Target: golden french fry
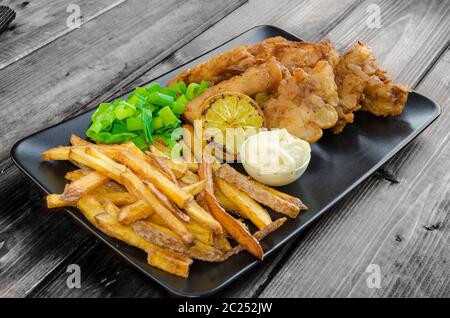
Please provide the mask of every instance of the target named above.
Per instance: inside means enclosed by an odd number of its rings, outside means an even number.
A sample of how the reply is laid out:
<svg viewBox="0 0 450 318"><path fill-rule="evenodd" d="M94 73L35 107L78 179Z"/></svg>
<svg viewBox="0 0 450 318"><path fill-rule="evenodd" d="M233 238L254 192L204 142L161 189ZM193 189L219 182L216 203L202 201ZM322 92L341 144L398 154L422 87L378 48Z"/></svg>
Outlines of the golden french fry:
<svg viewBox="0 0 450 318"><path fill-rule="evenodd" d="M204 187L205 181L200 181L183 187L182 188L184 191L194 196L203 191Z"/></svg>
<svg viewBox="0 0 450 318"><path fill-rule="evenodd" d="M93 193L98 194L114 192L126 192L126 189L121 185L114 181L110 179L108 179L110 180L106 183L96 188L91 192L89 193L95 194Z"/></svg>
<svg viewBox="0 0 450 318"><path fill-rule="evenodd" d="M159 157L150 152L146 152L149 161L151 161L151 164L167 177L170 181L177 185L178 185L178 182L176 177L174 173L173 172L163 160Z"/></svg>
<svg viewBox="0 0 450 318"><path fill-rule="evenodd" d="M186 261L186 260L169 256L168 254L159 250L157 251L148 252L148 256L147 260L149 264L153 266L161 269L172 274L185 278L189 276L189 267L192 262L188 257L190 261Z"/></svg>
<svg viewBox="0 0 450 318"><path fill-rule="evenodd" d="M148 182L145 182L145 183L149 189L160 202L169 210L181 220L188 222L191 218L175 204L171 201L161 192L152 184Z"/></svg>
<svg viewBox="0 0 450 318"><path fill-rule="evenodd" d="M198 175L193 172L189 170L188 170L183 177L179 179L181 181L186 184L191 184L196 183L200 181Z"/></svg>
<svg viewBox="0 0 450 318"><path fill-rule="evenodd" d="M213 238L214 242L214 246L215 246L219 249L226 252L231 250L232 248L227 238L224 234L218 234L220 235L215 234Z"/></svg>
<svg viewBox="0 0 450 318"><path fill-rule="evenodd" d="M93 145L93 144L85 140L74 134L71 134L70 138L70 142L72 146L80 146Z"/></svg>
<svg viewBox="0 0 450 318"><path fill-rule="evenodd" d="M78 180L80 178L88 174L93 171L90 169L78 169L73 171L67 172L64 178L67 180L72 181Z"/></svg>
<svg viewBox="0 0 450 318"><path fill-rule="evenodd" d="M306 210L308 209L299 198L292 196L288 194L275 189L251 179L250 181L256 185L257 186L275 195L282 199L283 199L295 205L302 210Z"/></svg>
<svg viewBox="0 0 450 318"><path fill-rule="evenodd" d="M258 202L268 207L277 212L282 213L291 217L296 217L300 211L299 207L262 188L257 186L246 177L238 172L227 164L222 164L215 172L218 177L232 184Z"/></svg>
<svg viewBox="0 0 450 318"><path fill-rule="evenodd" d="M121 176L123 183L130 193L134 195L138 198L145 199L154 212L158 214L170 228L182 238L184 242L188 243L192 243L194 238L193 236L182 223L182 222L175 217L154 195L149 189L135 174L130 171L127 171L123 173L122 172Z"/></svg>
<svg viewBox="0 0 450 318"><path fill-rule="evenodd" d="M100 201L109 201L115 205L119 206L123 206L130 205L136 202L136 197L127 192L109 192L105 193L91 193L91 195Z"/></svg>
<svg viewBox="0 0 450 318"><path fill-rule="evenodd" d="M258 203L245 193L235 188L222 179L216 177L215 182L223 194L238 207L238 211L241 216L247 218L261 230L272 222L271 218L267 211Z"/></svg>
<svg viewBox="0 0 450 318"><path fill-rule="evenodd" d="M206 228L195 222L191 220L191 221L185 224L189 231L193 234L196 239L197 240L202 242L208 245L213 245L214 241L213 240L213 231L208 228Z"/></svg>
<svg viewBox="0 0 450 318"><path fill-rule="evenodd" d="M109 181L108 177L100 173L93 171L75 181L74 181L66 186L64 191L62 195L62 199L66 201L76 201L84 194L91 191L99 186L104 184Z"/></svg>
<svg viewBox="0 0 450 318"><path fill-rule="evenodd" d="M86 153L85 149L72 148L69 152L69 158L77 162L111 178L121 184L121 173L126 171L126 167L116 163L112 165L107 161L106 162L90 155Z"/></svg>
<svg viewBox="0 0 450 318"><path fill-rule="evenodd" d="M62 195L60 194L50 194L46 196L46 203L48 208L54 208L70 206L77 206L77 202L75 201L66 201L62 199Z"/></svg>
<svg viewBox="0 0 450 318"><path fill-rule="evenodd" d="M148 156L150 154L157 157L160 160L164 162L177 178L180 178L185 174L189 167L188 164L180 159L176 159L172 158L165 153L163 152L153 145L150 145L150 152L146 152Z"/></svg>
<svg viewBox="0 0 450 318"><path fill-rule="evenodd" d="M231 201L227 198L219 188L215 188L214 190L215 196L220 205L224 207L225 209L229 211L233 211L238 213L238 207Z"/></svg>
<svg viewBox="0 0 450 318"><path fill-rule="evenodd" d="M223 260L225 256L221 251L212 246L196 240L192 246L186 246L177 234L165 227L146 221L139 221L132 224L132 228L143 237L154 244L162 248L164 248L174 252L181 253L193 258L205 261L216 262Z"/></svg>
<svg viewBox="0 0 450 318"><path fill-rule="evenodd" d="M194 220L198 223L210 229L215 233L221 233L223 232L221 224L216 220L208 213L194 200L193 200L189 202L185 208L186 213Z"/></svg>
<svg viewBox="0 0 450 318"><path fill-rule="evenodd" d="M97 196L96 198L103 206L105 210L105 212L113 216L114 216L115 219L117 219L117 217L120 212L120 208L110 200L108 199L99 199Z"/></svg>
<svg viewBox="0 0 450 318"><path fill-rule="evenodd" d="M214 197L214 191L212 173L212 162L208 159L204 158L200 166L199 174L201 179L206 181L205 186L205 191L204 191L206 200L209 206L209 209L212 214L221 224L229 234L235 240L253 255L261 259L263 258L263 251L259 243L240 222L235 219L222 208Z"/></svg>
<svg viewBox="0 0 450 318"><path fill-rule="evenodd" d="M46 161L53 160L69 160L69 153L72 147L68 146L59 146L61 147L57 147L49 149L45 151L41 154L42 159Z"/></svg>
<svg viewBox="0 0 450 318"><path fill-rule="evenodd" d="M136 156L127 151L121 151L114 154L114 159L126 165L135 172L142 177L150 181L154 185L163 193L180 207L183 208L186 204L188 202L194 198L187 193L183 191L180 187L175 184L168 179L161 173L148 164L146 161L142 160Z"/></svg>
<svg viewBox="0 0 450 318"><path fill-rule="evenodd" d="M154 212L148 203L143 199L141 199L131 204L127 205L123 207L118 215L118 221L123 224L127 225L139 220L143 219L155 213Z"/></svg>

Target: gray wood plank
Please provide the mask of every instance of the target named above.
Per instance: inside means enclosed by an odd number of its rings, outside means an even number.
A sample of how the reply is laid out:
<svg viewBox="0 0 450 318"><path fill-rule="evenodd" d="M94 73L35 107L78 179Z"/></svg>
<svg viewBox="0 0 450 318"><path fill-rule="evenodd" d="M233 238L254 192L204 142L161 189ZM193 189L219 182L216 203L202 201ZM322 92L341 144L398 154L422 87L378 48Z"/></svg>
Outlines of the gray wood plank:
<svg viewBox="0 0 450 318"><path fill-rule="evenodd" d="M8 31L0 33L0 69L5 67L53 41L74 30L66 26L66 21L70 14L67 10L69 4L73 4L74 0L16 1L12 0L2 1L2 5L10 6L17 14L16 18L10 26ZM75 3L80 7L80 13L82 17L82 24L94 19L100 15L105 13L126 0L100 0L94 1L82 0Z"/></svg>
<svg viewBox="0 0 450 318"><path fill-rule="evenodd" d="M31 133L58 122L83 110L94 100L95 104L134 79L226 15L245 1L239 0L217 2L196 0L190 1L173 0L145 2L134 0L130 0L108 11L108 13L86 23L81 27L0 71L0 89L2 96L0 116L5 119L0 128L0 162L7 158L10 147L15 141Z"/></svg>
<svg viewBox="0 0 450 318"><path fill-rule="evenodd" d="M303 239L297 241L283 267L273 274L261 294L262 297L279 297L350 296L354 297L369 296L383 297L394 296L449 297L449 259L448 200L447 183L449 179L448 166L447 130L449 99L448 90L449 52L445 54L427 77L422 81L423 76L447 47L449 42L449 4L441 1L427 2L411 1L407 2L377 2L382 9L384 24L382 29L373 30L358 26L356 22L364 19L365 3L359 7L331 32L332 37L343 47L360 38L372 45L382 63L396 79L413 87L420 81L419 91L439 101L443 107L443 114L430 128L387 164L384 169L396 178L400 183L393 183L374 176L353 192L307 233ZM369 274L365 271L371 263L380 266L382 276L381 289L369 289L366 282Z"/></svg>
<svg viewBox="0 0 450 318"><path fill-rule="evenodd" d="M129 88L137 86L191 59L254 26L264 24L270 24L279 25L306 38L317 38L319 34L328 28L330 22L336 21L354 7L355 1L341 1L334 6L330 5L333 1L323 1L322 3L331 9L318 15L320 6L317 1L297 1L287 0L275 2L251 0L212 27L128 86ZM146 289L148 285L152 286L152 282L138 273L131 280L129 275L113 275L114 285L119 287L104 289L102 281L105 270L102 265L98 266L91 266L80 290L67 289L65 282L67 275L64 270L59 271L53 276L53 280L42 286L36 288L33 295L37 297L75 297L81 294L91 297L104 296L153 297L159 295L152 289ZM82 256L76 255L69 262L80 263L83 268L89 264L94 264L106 254L104 245L95 246L94 252ZM277 257L268 259L258 268L259 278L270 273L270 269L278 263ZM123 262L112 262L109 266L111 272L129 273L131 271L136 272ZM241 284L234 284L228 289L234 297L239 295ZM245 284L249 288L258 289L258 285ZM249 290L244 288L243 296L248 295ZM284 21L287 25L282 25L279 21ZM302 34L299 30L304 30L306 35ZM161 288L162 295L167 295Z"/></svg>
<svg viewBox="0 0 450 318"><path fill-rule="evenodd" d="M143 3L139 1L129 1L126 6L119 6L83 25L81 29L72 32L0 71L3 79L0 84L3 100L0 114L4 121L0 127L2 131L1 144L2 158L6 158L11 143L22 135L47 126L78 110L79 105L103 94L112 94L108 90L133 79L136 75L191 39L240 5L244 1L231 1L224 3L206 4L202 1L154 1L152 11L149 6L143 12ZM47 282L47 276L63 267L64 260L77 253L79 248L97 244L63 213L46 211L43 207L43 198L26 177L7 159L0 163L0 194L3 203L0 216L0 296L26 296L37 284ZM3 133L7 134L7 129L15 129L23 132L3 138ZM168 33L160 32L176 21L177 25ZM113 77L118 82L112 84Z"/></svg>

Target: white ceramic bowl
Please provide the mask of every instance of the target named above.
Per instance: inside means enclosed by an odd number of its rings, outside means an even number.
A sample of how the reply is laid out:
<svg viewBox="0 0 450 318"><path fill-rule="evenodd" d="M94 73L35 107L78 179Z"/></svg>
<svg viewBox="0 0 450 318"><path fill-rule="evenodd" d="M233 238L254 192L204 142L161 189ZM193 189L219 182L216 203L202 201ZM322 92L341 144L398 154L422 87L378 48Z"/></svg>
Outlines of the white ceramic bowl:
<svg viewBox="0 0 450 318"><path fill-rule="evenodd" d="M254 136L252 136L245 141L241 146L241 161L245 170L252 178L261 183L271 186L281 186L289 184L299 179L303 175L307 168L309 164L311 157L311 153L309 152L304 162L301 166L296 168L293 172L283 173L272 173L269 178L267 174L261 174L261 170L252 166L246 162L244 153L247 142Z"/></svg>

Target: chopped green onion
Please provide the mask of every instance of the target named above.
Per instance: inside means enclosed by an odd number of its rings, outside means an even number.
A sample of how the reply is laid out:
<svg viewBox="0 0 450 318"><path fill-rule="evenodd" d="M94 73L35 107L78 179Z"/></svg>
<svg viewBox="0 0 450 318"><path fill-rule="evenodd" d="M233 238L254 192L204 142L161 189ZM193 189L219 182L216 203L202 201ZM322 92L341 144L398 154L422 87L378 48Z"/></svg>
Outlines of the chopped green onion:
<svg viewBox="0 0 450 318"><path fill-rule="evenodd" d="M154 119L153 117L152 126L153 130L155 131L159 129L164 125L161 118L159 117L155 117Z"/></svg>
<svg viewBox="0 0 450 318"><path fill-rule="evenodd" d="M151 83L145 88L149 93L158 92L162 89L162 87L159 83L155 82L154 82L152 83Z"/></svg>
<svg viewBox="0 0 450 318"><path fill-rule="evenodd" d="M134 139L137 135L133 133L129 133L125 132L126 133L122 133L109 136L104 142L104 143L109 144L117 144L122 143L126 141Z"/></svg>
<svg viewBox="0 0 450 318"><path fill-rule="evenodd" d="M158 92L154 92L154 93L149 94L147 100L151 103L160 106L169 106L173 104L174 99L172 96L164 94Z"/></svg>
<svg viewBox="0 0 450 318"><path fill-rule="evenodd" d="M152 134L153 131L152 126L152 112L148 110L144 109L142 111L142 117L143 125L144 129L143 129L146 141L150 143L153 141Z"/></svg>
<svg viewBox="0 0 450 318"><path fill-rule="evenodd" d="M177 101L174 101L173 106L172 104L172 109L173 113L177 115L181 115L184 111L185 108L185 104L181 102Z"/></svg>
<svg viewBox="0 0 450 318"><path fill-rule="evenodd" d="M186 91L186 97L189 101L193 99L196 95L197 92L200 87L200 85L196 83L190 83L187 88Z"/></svg>
<svg viewBox="0 0 450 318"><path fill-rule="evenodd" d="M138 117L131 117L126 119L126 127L128 131L134 131L141 130L143 129L143 125L142 118Z"/></svg>
<svg viewBox="0 0 450 318"><path fill-rule="evenodd" d="M162 121L165 127L173 124L179 122L179 120L174 114L170 108L171 107L165 106L167 107L163 107L158 113L158 114Z"/></svg>
<svg viewBox="0 0 450 318"><path fill-rule="evenodd" d="M171 96L175 98L177 95L177 91L171 88L162 88L164 89L160 90L160 93L163 94Z"/></svg>
<svg viewBox="0 0 450 318"><path fill-rule="evenodd" d="M132 141L136 146L142 150L143 150L147 149L148 145L145 141L144 139L139 136L138 136L133 139L132 140Z"/></svg>

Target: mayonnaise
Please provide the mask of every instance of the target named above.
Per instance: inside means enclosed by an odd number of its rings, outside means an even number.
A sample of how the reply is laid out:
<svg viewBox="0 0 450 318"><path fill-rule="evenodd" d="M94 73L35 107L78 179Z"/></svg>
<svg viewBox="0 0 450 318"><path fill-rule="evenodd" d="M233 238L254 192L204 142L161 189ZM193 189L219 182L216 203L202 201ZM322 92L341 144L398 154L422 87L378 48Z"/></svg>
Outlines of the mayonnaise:
<svg viewBox="0 0 450 318"><path fill-rule="evenodd" d="M309 162L311 149L307 142L292 135L285 129L267 131L262 131L246 140L242 146L241 151L241 157L243 165L249 175L258 181L268 185L277 186L284 185L292 182L299 178L306 169Z"/></svg>

